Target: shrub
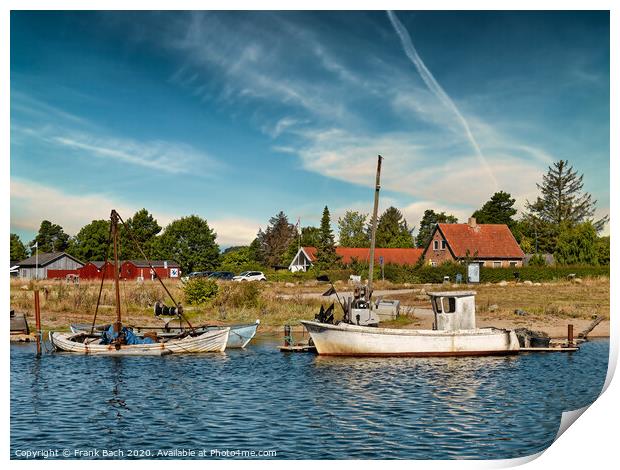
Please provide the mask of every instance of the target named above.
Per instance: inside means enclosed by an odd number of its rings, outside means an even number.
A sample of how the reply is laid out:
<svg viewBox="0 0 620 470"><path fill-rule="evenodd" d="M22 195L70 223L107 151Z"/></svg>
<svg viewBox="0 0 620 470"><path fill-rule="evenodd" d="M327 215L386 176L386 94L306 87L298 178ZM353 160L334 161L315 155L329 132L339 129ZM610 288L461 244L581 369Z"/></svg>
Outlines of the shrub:
<svg viewBox="0 0 620 470"><path fill-rule="evenodd" d="M190 305L203 304L214 298L218 292L218 284L214 280L205 278L192 278L187 281L183 287L185 302Z"/></svg>
<svg viewBox="0 0 620 470"><path fill-rule="evenodd" d="M218 293L216 301L218 305L236 308L250 308L260 306L261 297L260 296L262 286L260 282L231 282L222 285Z"/></svg>

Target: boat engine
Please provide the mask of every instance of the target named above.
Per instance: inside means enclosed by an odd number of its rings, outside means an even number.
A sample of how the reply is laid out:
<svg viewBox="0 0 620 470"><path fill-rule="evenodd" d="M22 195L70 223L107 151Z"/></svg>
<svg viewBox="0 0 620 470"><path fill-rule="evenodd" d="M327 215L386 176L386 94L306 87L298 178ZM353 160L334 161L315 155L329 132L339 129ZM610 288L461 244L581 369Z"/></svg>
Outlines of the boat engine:
<svg viewBox="0 0 620 470"><path fill-rule="evenodd" d="M347 305L345 317L345 322L352 324L363 326L378 326L379 322L379 318L377 314L376 309L371 303L369 291L365 285L355 286L353 298L348 298L346 305Z"/></svg>
<svg viewBox="0 0 620 470"><path fill-rule="evenodd" d="M167 306L158 300L154 305L154 313L156 317L163 316L171 316L180 317L182 314L182 309L180 308Z"/></svg>

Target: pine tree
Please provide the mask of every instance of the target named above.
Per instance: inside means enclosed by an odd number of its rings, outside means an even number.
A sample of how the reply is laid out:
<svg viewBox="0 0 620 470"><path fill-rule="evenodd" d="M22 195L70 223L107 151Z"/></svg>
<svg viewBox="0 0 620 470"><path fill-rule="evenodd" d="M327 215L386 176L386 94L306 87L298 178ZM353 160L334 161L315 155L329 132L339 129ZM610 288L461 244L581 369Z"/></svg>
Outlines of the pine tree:
<svg viewBox="0 0 620 470"><path fill-rule="evenodd" d="M407 222L400 211L394 207L389 207L379 218L377 225L376 239L375 240L376 247L383 248L408 248L416 246L413 235L412 237L413 228L410 229Z"/></svg>
<svg viewBox="0 0 620 470"><path fill-rule="evenodd" d="M515 224L515 221L512 217L518 212L514 208L515 200L510 194L503 191L494 193L490 200L485 203L482 208L475 211L471 216L476 218L477 223L486 224L505 224L512 229Z"/></svg>
<svg viewBox="0 0 620 470"><path fill-rule="evenodd" d="M431 209L426 209L422 219L420 222L418 234L416 238L416 245L420 248L425 248L429 242L435 226L439 223L458 223L458 219L454 215L449 215L444 212L438 213Z"/></svg>
<svg viewBox="0 0 620 470"><path fill-rule="evenodd" d="M66 250L69 245L69 235L66 234L61 226L53 223L47 220L42 221L38 234L29 244L31 254L35 253L34 245L38 242L38 252L61 252Z"/></svg>
<svg viewBox="0 0 620 470"><path fill-rule="evenodd" d="M10 236L10 261L19 261L23 260L27 258L27 254L26 249L20 238L17 234L11 233Z"/></svg>
<svg viewBox="0 0 620 470"><path fill-rule="evenodd" d="M355 211L347 211L342 218L338 218L339 236L339 245L345 247L368 247L371 241L365 228L368 215Z"/></svg>
<svg viewBox="0 0 620 470"><path fill-rule="evenodd" d="M328 207L325 206L321 220L320 228L319 241L317 248L316 261L316 266L320 269L334 269L340 260L340 256L336 252L336 248L334 236L331 227L330 215Z"/></svg>
<svg viewBox="0 0 620 470"><path fill-rule="evenodd" d="M595 222L592 218L595 212L597 201L588 193L583 191L583 174L579 175L567 161L561 160L549 167L547 172L543 177L542 184L536 184L541 193L534 203L527 202L526 207L528 211L524 218L530 228L526 236L534 240L539 251L550 252L555 250L560 232L569 228L585 222L591 222L596 231L600 232L609 220L607 216Z"/></svg>
<svg viewBox="0 0 620 470"><path fill-rule="evenodd" d="M290 224L286 215L282 210L275 216L270 218L268 226L265 231L259 230L257 237L259 246L260 258L267 266L277 266L287 262L286 255L291 244L295 241L296 237L297 231L294 225Z"/></svg>
<svg viewBox="0 0 620 470"><path fill-rule="evenodd" d="M595 211L597 201L588 193L583 191L583 174L579 175L567 161L561 160L549 167L547 172L543 177L542 185L537 183L537 187L542 194L538 197L534 203L527 202L526 206L531 215L546 223L558 226L563 223L573 225L588 221L590 221ZM597 231L600 231L608 220L608 216L593 223Z"/></svg>

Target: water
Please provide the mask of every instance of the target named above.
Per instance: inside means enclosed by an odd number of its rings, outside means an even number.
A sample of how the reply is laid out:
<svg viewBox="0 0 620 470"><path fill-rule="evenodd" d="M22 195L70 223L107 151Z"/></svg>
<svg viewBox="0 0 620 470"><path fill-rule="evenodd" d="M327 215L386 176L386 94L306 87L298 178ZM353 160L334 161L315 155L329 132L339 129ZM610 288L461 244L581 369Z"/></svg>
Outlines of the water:
<svg viewBox="0 0 620 470"><path fill-rule="evenodd" d="M514 357L462 358L330 358L306 354L280 354L275 339L263 339L251 344L247 350L228 351L224 354L110 358L49 353L36 360L32 345L11 345L11 458L19 458L27 450L67 450L70 458L81 457L74 452L93 450L121 450L123 457L156 457L158 450L180 453L194 451L193 458L216 458L210 451L276 451L278 459L328 458L333 459L367 458L390 459L476 458L487 459L520 457L545 449L556 435L562 411L584 407L594 401L602 389L607 368L609 340L598 340L583 344L579 353L526 354Z"/></svg>

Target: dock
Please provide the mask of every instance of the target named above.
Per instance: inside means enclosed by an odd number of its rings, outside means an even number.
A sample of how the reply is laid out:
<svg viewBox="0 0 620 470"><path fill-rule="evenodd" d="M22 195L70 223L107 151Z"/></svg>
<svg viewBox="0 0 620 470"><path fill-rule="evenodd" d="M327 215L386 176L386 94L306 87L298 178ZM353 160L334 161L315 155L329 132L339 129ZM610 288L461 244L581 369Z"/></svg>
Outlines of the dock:
<svg viewBox="0 0 620 470"><path fill-rule="evenodd" d="M284 345L279 348L281 352L285 352L306 353L317 353L317 350L315 346L311 346L307 344L300 344L298 345Z"/></svg>
<svg viewBox="0 0 620 470"><path fill-rule="evenodd" d="M519 349L519 352L575 352L579 350L579 347L574 346L572 347L523 347Z"/></svg>

